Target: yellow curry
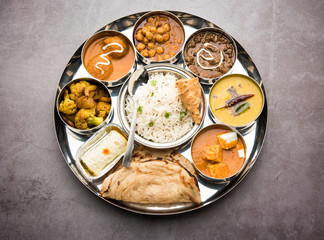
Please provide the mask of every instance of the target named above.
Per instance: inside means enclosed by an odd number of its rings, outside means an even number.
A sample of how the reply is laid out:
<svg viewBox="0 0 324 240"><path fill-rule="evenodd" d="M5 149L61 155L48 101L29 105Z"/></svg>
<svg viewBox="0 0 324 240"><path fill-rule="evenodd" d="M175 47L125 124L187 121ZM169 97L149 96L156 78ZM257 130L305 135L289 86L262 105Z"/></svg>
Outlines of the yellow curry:
<svg viewBox="0 0 324 240"><path fill-rule="evenodd" d="M262 111L264 102L263 99L263 95L260 86L253 80L246 76L239 74L232 74L224 77L217 82L213 87L210 94L210 107L215 117L224 123L233 126L243 126L248 124L256 119Z"/></svg>

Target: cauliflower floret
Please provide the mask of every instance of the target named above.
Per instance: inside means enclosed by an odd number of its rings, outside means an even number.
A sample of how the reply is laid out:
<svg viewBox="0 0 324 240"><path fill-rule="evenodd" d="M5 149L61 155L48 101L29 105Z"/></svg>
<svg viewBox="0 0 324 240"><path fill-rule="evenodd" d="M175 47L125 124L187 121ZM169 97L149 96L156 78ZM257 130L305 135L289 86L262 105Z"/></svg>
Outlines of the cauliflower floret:
<svg viewBox="0 0 324 240"><path fill-rule="evenodd" d="M79 129L88 129L88 125L87 120L89 117L94 116L95 112L95 110L93 109L80 109L77 113L75 117L75 126Z"/></svg>
<svg viewBox="0 0 324 240"><path fill-rule="evenodd" d="M109 113L111 109L111 104L110 104L106 102L99 102L96 107L96 112L98 117L104 117L109 114Z"/></svg>
<svg viewBox="0 0 324 240"><path fill-rule="evenodd" d="M59 112L61 112L67 115L70 115L75 113L77 109L77 106L75 102L69 98L69 95L67 89L64 94L64 100L62 101L61 102L59 106Z"/></svg>
<svg viewBox="0 0 324 240"><path fill-rule="evenodd" d="M90 83L86 81L81 81L77 83L74 83L70 86L71 94L73 94L77 97L79 97L83 95L84 95L84 91L87 86L90 86Z"/></svg>

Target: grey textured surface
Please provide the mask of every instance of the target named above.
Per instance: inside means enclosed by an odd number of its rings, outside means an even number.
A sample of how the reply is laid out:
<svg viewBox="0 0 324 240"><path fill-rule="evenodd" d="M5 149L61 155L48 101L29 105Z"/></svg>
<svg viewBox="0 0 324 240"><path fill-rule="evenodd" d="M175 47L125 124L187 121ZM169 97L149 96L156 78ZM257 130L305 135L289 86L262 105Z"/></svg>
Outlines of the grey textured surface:
<svg viewBox="0 0 324 240"><path fill-rule="evenodd" d="M0 55L1 86L0 90L0 239L219 239L324 239L324 233L324 180L324 130L323 126L324 116L324 66L324 1L265 1L167 1L163 0L153 3L145 1L53 1L22 1L0 0ZM78 181L66 164L56 142L53 124L53 103L57 84L67 62L80 44L99 28L116 19L132 13L155 9L166 9L188 12L207 19L222 27L237 39L254 60L264 81L268 99L269 115L269 131L260 156L250 173L232 192L213 204L194 212L175 216L163 217L144 216L127 212L106 203L94 195Z"/></svg>

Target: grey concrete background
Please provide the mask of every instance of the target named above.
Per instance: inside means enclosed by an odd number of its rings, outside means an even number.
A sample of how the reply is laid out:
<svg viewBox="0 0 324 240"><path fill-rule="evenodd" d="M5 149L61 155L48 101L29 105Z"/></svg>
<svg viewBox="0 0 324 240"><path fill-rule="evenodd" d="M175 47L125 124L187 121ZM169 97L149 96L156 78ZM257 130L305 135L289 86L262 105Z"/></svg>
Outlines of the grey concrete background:
<svg viewBox="0 0 324 240"><path fill-rule="evenodd" d="M324 67L324 1L283 1L279 0L247 1L180 1L176 0L142 1L82 1L70 0L46 1L36 0L22 1L0 0L0 71L1 75L0 100L0 239L324 239L324 187L324 141L323 132L324 110ZM213 204L194 212L177 216L161 217L144 216L127 212L105 203L84 187L72 173L64 161L56 141L53 124L53 106L56 87L66 64L77 48L95 31L111 21L132 13L154 9L166 9L188 12L207 19L222 27L235 37L249 53L256 64L264 81L268 98L269 116L269 131L259 159L249 174L232 192Z"/></svg>

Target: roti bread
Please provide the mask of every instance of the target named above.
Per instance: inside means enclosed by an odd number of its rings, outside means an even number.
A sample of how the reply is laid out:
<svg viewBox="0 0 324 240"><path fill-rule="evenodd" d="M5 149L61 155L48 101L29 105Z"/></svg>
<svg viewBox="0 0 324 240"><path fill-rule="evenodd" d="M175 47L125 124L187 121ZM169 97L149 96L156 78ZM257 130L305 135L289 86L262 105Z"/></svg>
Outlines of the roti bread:
<svg viewBox="0 0 324 240"><path fill-rule="evenodd" d="M167 203L190 202L197 204L201 203L200 193L197 180L195 176L191 174L188 170L179 163L171 161L165 158L148 158L131 162L130 168L121 167L107 177L103 182L100 193L105 198L110 198L127 202L147 204L150 203Z"/></svg>

